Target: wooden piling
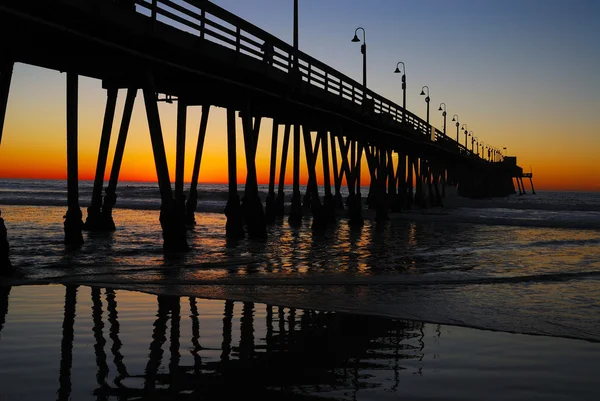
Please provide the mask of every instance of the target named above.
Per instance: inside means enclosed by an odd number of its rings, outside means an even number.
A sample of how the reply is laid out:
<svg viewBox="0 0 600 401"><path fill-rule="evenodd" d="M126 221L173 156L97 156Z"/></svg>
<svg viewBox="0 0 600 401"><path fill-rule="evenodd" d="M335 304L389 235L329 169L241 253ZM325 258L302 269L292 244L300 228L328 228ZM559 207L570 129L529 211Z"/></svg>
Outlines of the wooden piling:
<svg viewBox="0 0 600 401"><path fill-rule="evenodd" d="M376 216L375 218L377 222L381 222L389 220L388 211L388 205L386 199L386 181L388 173L387 156L387 151L382 147L378 147L376 154L377 154L377 175L376 210Z"/></svg>
<svg viewBox="0 0 600 401"><path fill-rule="evenodd" d="M324 182L324 190L323 207L325 220L329 223L336 223L335 212L335 206L331 188L331 182L329 158L328 133L327 131L320 131L318 135L320 136L322 149L322 157Z"/></svg>
<svg viewBox="0 0 600 401"><path fill-rule="evenodd" d="M290 214L287 222L292 226L300 226L302 219L302 211L300 187L300 128L299 124L294 124L293 159L293 190Z"/></svg>
<svg viewBox="0 0 600 401"><path fill-rule="evenodd" d="M262 117L258 116L254 119L254 127L252 124L252 119L249 103L246 109L242 116L243 133L247 172L245 192L242 202L242 215L247 225L247 232L249 237L253 239L267 239L266 224L263 207L259 196L255 161L258 139Z"/></svg>
<svg viewBox="0 0 600 401"><path fill-rule="evenodd" d="M269 186L266 201L266 209L265 214L266 222L270 224L274 222L276 217L275 180L276 167L279 123L274 118L273 122L271 142L270 162L269 177Z"/></svg>
<svg viewBox="0 0 600 401"><path fill-rule="evenodd" d="M121 165L129 127L136 95L137 93L137 88L129 88L127 92L120 128L111 169L110 180L105 192L102 208L102 226L107 230L115 230L115 225L112 216L112 210L117 200L116 189Z"/></svg>
<svg viewBox="0 0 600 401"><path fill-rule="evenodd" d="M177 212L182 214L183 210L178 210L183 207L185 209L183 202L184 202L184 195L183 191L184 177L185 147L187 118L187 103L180 97L177 102L176 142L176 154L175 177L175 197Z"/></svg>
<svg viewBox="0 0 600 401"><path fill-rule="evenodd" d="M195 217L195 213L197 205L197 201L198 197L197 190L199 175L203 151L209 115L211 104L204 104L202 107L202 112L197 143L194 164L192 174L192 178L190 186L189 195L186 205L186 224L191 225L196 224Z"/></svg>
<svg viewBox="0 0 600 401"><path fill-rule="evenodd" d="M118 91L116 87L112 87L107 90L107 98L103 124L97 162L91 202L87 210L88 214L84 228L90 230L104 230L103 220L101 215L102 201L102 193L104 181L104 177L110 141L116 106Z"/></svg>
<svg viewBox="0 0 600 401"><path fill-rule="evenodd" d="M332 159L332 164L334 180L335 189L334 198L334 203L335 209L340 210L344 210L343 200L341 194L341 186L343 175L343 170L338 163L337 156L336 135L332 132L330 132L331 149Z"/></svg>
<svg viewBox="0 0 600 401"><path fill-rule="evenodd" d="M153 77L149 73L146 78L146 82L143 88L143 93L149 127L151 141L161 198L161 202L160 221L163 232L163 247L166 252L176 251L185 251L190 249L187 243L185 223L184 218L178 214L171 186L162 132L154 82Z"/></svg>
<svg viewBox="0 0 600 401"><path fill-rule="evenodd" d="M65 245L76 247L83 244L82 228L83 228L82 214L79 205L78 176L78 75L73 72L67 72L67 94L66 98L67 122L67 202L68 205L64 223L65 239Z"/></svg>
<svg viewBox="0 0 600 401"><path fill-rule="evenodd" d="M227 137L228 159L228 183L229 190L228 199L225 210L225 214L227 218L226 227L226 237L230 239L239 239L244 237L244 233L240 203L240 199L237 190L237 176L236 153L236 137L235 110L229 108L227 111Z"/></svg>
<svg viewBox="0 0 600 401"><path fill-rule="evenodd" d="M284 191L286 168L287 164L287 160L290 138L291 124L285 124L283 143L279 176L278 191L276 201L276 217L284 217L284 211L285 195Z"/></svg>
<svg viewBox="0 0 600 401"><path fill-rule="evenodd" d="M323 208L318 196L318 191L315 168L319 142L320 142L320 136L317 137L317 143L314 149L313 149L310 129L304 125L303 130L303 134L309 180L310 206L313 218L311 229L316 230L321 230L326 228L326 220L324 214Z"/></svg>

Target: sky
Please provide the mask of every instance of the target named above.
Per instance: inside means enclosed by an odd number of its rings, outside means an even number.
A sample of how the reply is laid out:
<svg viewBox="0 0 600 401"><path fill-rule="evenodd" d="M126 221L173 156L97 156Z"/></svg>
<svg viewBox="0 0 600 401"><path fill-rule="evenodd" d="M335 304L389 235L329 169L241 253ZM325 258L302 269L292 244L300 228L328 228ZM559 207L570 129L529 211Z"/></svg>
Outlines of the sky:
<svg viewBox="0 0 600 401"><path fill-rule="evenodd" d="M512 0L501 1L373 0L363 2L335 0L299 0L299 44L301 50L360 82L362 78L362 58L359 44L351 42L356 27L363 27L366 31L368 88L399 104L402 100L400 74L392 74L399 60L406 65L407 109L425 119L426 104L419 94L423 85L429 86L431 100L430 122L441 130L443 124L439 104L445 102L448 114L448 134L455 139L456 129L450 120L455 113L480 142L505 150L526 172L533 171L536 189L559 190L600 190L600 79L597 74L600 56L600 1ZM16 63L0 152L0 178L66 178L65 74ZM99 81L81 77L80 81L79 132L79 173L81 179L93 179L106 97ZM215 3L291 44L293 35L293 0L216 0ZM122 180L157 180L141 93L137 100L120 176ZM226 182L225 110L212 108L200 175L201 182ZM171 177L174 180L176 104L160 103L160 112ZM264 121L257 154L257 168L260 182L268 182L268 173L271 121ZM186 180L190 180L200 115L200 107L191 107L188 113ZM125 93L120 91L106 178L109 174ZM238 176L241 182L245 176L242 138L238 137ZM288 183L292 172L288 167Z"/></svg>

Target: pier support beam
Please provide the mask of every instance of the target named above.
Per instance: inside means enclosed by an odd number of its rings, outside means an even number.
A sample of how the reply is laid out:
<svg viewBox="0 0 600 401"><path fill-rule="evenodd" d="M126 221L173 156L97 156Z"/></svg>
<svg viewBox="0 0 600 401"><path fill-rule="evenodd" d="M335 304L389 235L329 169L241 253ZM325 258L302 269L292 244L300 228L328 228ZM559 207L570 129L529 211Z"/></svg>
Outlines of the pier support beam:
<svg viewBox="0 0 600 401"><path fill-rule="evenodd" d="M532 191L533 196L534 195L536 194L533 183L531 174L529 177L529 178Z"/></svg>
<svg viewBox="0 0 600 401"><path fill-rule="evenodd" d="M388 149L387 157L388 163L388 195L387 202L389 210L393 212L401 212L401 205L398 200L398 196L397 189L398 182L397 171L399 170L394 168L393 155L393 149ZM400 164L400 159L398 156L398 164Z"/></svg>
<svg viewBox="0 0 600 401"><path fill-rule="evenodd" d="M267 239L266 223L263 206L258 191L257 177L255 161L258 139L262 117L259 116L254 119L254 126L252 123L252 117L249 105L242 115L243 134L245 149L247 173L245 191L242 201L242 213L247 225L247 232L250 239Z"/></svg>
<svg viewBox="0 0 600 401"><path fill-rule="evenodd" d="M226 227L226 237L232 239L239 239L244 237L244 233L239 195L237 191L237 175L236 152L236 135L235 110L231 109L227 109L227 136L228 158L228 172L229 190L228 199L225 210L225 214L227 218Z"/></svg>
<svg viewBox="0 0 600 401"><path fill-rule="evenodd" d="M327 222L332 223L336 223L335 210L335 206L331 188L330 166L329 161L328 131L321 131L318 135L320 136L322 149L322 157L324 181L324 192L323 207L324 217Z"/></svg>
<svg viewBox="0 0 600 401"><path fill-rule="evenodd" d="M304 144L309 178L308 190L310 206L313 218L311 229L316 230L321 230L326 228L326 221L323 208L318 196L318 190L315 167L319 144L320 140L320 136L318 136L315 148L313 149L310 130L305 126L303 129Z"/></svg>
<svg viewBox="0 0 600 401"><path fill-rule="evenodd" d="M331 149L332 159L332 163L334 179L335 190L334 199L334 206L336 210L344 210L344 206L342 197L341 192L341 187L343 175L343 170L339 164L338 166L337 153L337 148L335 139L336 137L333 132L330 132Z"/></svg>
<svg viewBox="0 0 600 401"><path fill-rule="evenodd" d="M345 145L342 140L342 167L345 171L349 194L347 201L349 224L352 227L362 227L364 224L364 220L362 216L362 202L361 195L357 190L357 176L359 172L358 166L361 160L361 155L363 150L362 145L358 144L358 153L352 151L350 156L351 162L348 159L348 149L354 149L354 142L349 139L347 139Z"/></svg>
<svg viewBox="0 0 600 401"><path fill-rule="evenodd" d="M180 97L177 102L177 114L176 137L176 154L175 177L175 211L178 224L185 227L186 221L185 215L186 213L185 195L183 190L184 186L184 171L185 151L187 116L187 103Z"/></svg>
<svg viewBox="0 0 600 401"><path fill-rule="evenodd" d="M407 182L406 201L405 205L407 209L411 209L414 203L413 189L414 187L414 179L413 170L416 163L414 156L408 154L407 161L407 165L408 169L407 173Z"/></svg>
<svg viewBox="0 0 600 401"><path fill-rule="evenodd" d="M293 190L290 214L287 222L292 226L297 226L301 225L302 219L302 209L300 187L300 128L299 124L294 124L293 161Z"/></svg>
<svg viewBox="0 0 600 401"><path fill-rule="evenodd" d="M107 90L107 98L103 124L97 162L91 202L87 210L88 214L84 228L91 231L96 231L105 230L102 217L102 193L104 181L104 177L110 141L116 106L118 92L117 88L112 87Z"/></svg>
<svg viewBox="0 0 600 401"><path fill-rule="evenodd" d="M0 64L0 144L2 140L3 129L4 125L9 93L13 70L14 63L12 61L8 62L4 62Z"/></svg>
<svg viewBox="0 0 600 401"><path fill-rule="evenodd" d="M377 189L375 202L376 204L376 216L375 218L377 222L381 222L389 220L388 211L388 204L386 200L386 179L388 174L387 155L386 149L382 147L378 149L376 154L378 159L375 160L377 164L377 174L376 189Z"/></svg>
<svg viewBox="0 0 600 401"><path fill-rule="evenodd" d="M270 167L269 174L269 186L266 201L266 205L265 218L267 223L271 224L275 221L276 215L275 183L275 179L277 156L278 135L279 123L275 120L273 120L272 136L271 141Z"/></svg>
<svg viewBox="0 0 600 401"><path fill-rule="evenodd" d="M407 194L406 185L406 155L398 152L398 163L395 177L397 182L398 196L397 194L396 206L392 206L392 210L400 212L405 205L406 201Z"/></svg>
<svg viewBox="0 0 600 401"><path fill-rule="evenodd" d="M310 130L303 126L303 132L308 130L309 136L310 147L306 148L306 140L305 143L305 153L307 165L308 170L315 167L319 149L320 143L320 136L317 136L317 138L313 149L312 140L310 136ZM312 199L313 193L318 195L318 189L316 179L316 173L313 177L309 174L306 191L305 195L303 199L303 207L309 210L312 206Z"/></svg>
<svg viewBox="0 0 600 401"><path fill-rule="evenodd" d="M275 213L277 217L283 217L285 209L284 207L285 201L285 195L284 190L287 160L290 138L291 124L286 124L285 126L283 143L279 176L278 191L275 203L276 204Z"/></svg>
<svg viewBox="0 0 600 401"><path fill-rule="evenodd" d="M191 225L196 225L195 216L195 212L196 210L198 197L197 190L200 168L208 121L210 109L210 105L203 105L196 150L189 195L186 205L186 224Z"/></svg>
<svg viewBox="0 0 600 401"><path fill-rule="evenodd" d="M127 92L118 138L112 165L110 178L108 186L105 191L105 195L103 201L101 217L102 221L101 225L107 230L115 230L115 225L112 215L112 211L117 199L116 191L122 160L135 99L137 92L137 88L129 88Z"/></svg>
<svg viewBox="0 0 600 401"><path fill-rule="evenodd" d="M83 244L82 227L83 229L82 213L79 206L78 175L78 75L73 72L67 72L67 94L66 98L67 122L67 185L67 210L64 223L65 238L64 243L70 247L77 247Z"/></svg>
<svg viewBox="0 0 600 401"><path fill-rule="evenodd" d="M168 252L175 251L185 251L190 250L187 242L185 225L178 215L170 181L166 156L156 96L156 92L153 79L150 74L143 89L143 93L149 127L154 158L161 198L161 202L160 221L163 232L163 249Z"/></svg>

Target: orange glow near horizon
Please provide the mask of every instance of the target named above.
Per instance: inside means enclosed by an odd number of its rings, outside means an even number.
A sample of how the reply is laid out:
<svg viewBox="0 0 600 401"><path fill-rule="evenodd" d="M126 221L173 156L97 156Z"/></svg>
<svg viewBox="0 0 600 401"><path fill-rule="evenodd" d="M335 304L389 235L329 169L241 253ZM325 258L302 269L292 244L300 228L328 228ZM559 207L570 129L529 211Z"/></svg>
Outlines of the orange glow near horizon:
<svg viewBox="0 0 600 401"><path fill-rule="evenodd" d="M30 67L22 69L18 64L15 68L15 79L11 90L0 151L0 178L55 179L66 179L65 99L64 74ZM600 191L600 165L594 145L573 150L572 157L565 156L561 144L542 146L529 137L519 137L509 151L510 155L516 154L518 162L526 173L532 165L534 185L538 190L577 190ZM106 95L98 81L80 77L79 120L79 179L94 180ZM142 95L138 93L124 155L120 176L120 181L156 181L156 172ZM211 108L199 179L200 183L228 183L228 171L225 109ZM171 182L175 180L175 143L176 105L160 103L159 108ZM263 119L256 158L256 166L259 184L268 184L272 125L270 119ZM201 107L189 107L186 144L185 181L189 182L191 178L201 111ZM124 91L120 91L104 180L109 179L124 101ZM237 172L238 184L243 184L247 176L241 122L237 117ZM292 185L292 141L290 140L285 180L288 185ZM306 185L308 177L303 143L301 139L301 185ZM363 186L369 184L369 173L364 155L360 180ZM318 183L323 184L321 155L319 152L317 164ZM284 129L279 127L278 164L280 160ZM41 86L28 76L32 71L41 76L36 78L45 84ZM511 132L509 127L498 124L497 129L501 132ZM559 127L555 132L548 131L549 135L559 135ZM279 175L279 164L276 169L276 180ZM531 130L536 127L524 127Z"/></svg>

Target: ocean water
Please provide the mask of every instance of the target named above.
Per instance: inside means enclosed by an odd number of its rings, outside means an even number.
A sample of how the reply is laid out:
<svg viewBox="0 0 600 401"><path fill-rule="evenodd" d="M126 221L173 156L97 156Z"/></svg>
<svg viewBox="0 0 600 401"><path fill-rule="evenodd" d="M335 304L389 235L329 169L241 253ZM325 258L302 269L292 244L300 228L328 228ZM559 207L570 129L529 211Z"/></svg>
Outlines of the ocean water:
<svg viewBox="0 0 600 401"><path fill-rule="evenodd" d="M6 349L6 335L16 292L25 291L21 298L37 297L37 288L65 293L62 286L30 286L34 284L59 284L109 289L133 297L151 293L154 299L133 309L151 323L156 317L156 295L187 301L187 297L223 305L224 299L239 305L253 304L264 313L267 304L285 310L301 310L384 318L386 324L416 325L434 340L437 331L456 334L435 352L457 357L448 361L448 374L466 386L476 385L452 369L476 378L478 369L510 381L510 386L525 389L515 376L548 373L523 393L507 391L501 399L572 399L571 384L585 390L576 399L598 399L591 386L600 355L597 345L600 341L600 193L580 192L546 192L486 200L461 199L450 192L443 208L417 209L390 215L390 220L380 225L367 218L362 229L349 229L345 217L322 233L311 230L308 210L301 228L289 228L286 219L268 227L268 241L226 241L223 210L227 197L225 185L201 185L196 227L187 233L192 250L184 254L164 256L158 214L160 197L156 183L120 183L114 219L118 229L112 233L84 233L85 244L80 250L67 252L63 244L63 216L66 210L66 181L0 180L0 205L11 245L11 261L23 276L10 282L13 286L10 296L7 322L0 341L0 350ZM358 399L384 399L396 396L386 385L395 374L393 368L375 380L380 391L363 391ZM80 197L84 219L91 194L91 182L80 182ZM352 399L351 379L346 379L340 391L327 394L343 399ZM53 312L61 316L54 324L61 325L63 295L55 296ZM547 371L549 364L574 365L568 372ZM464 371L454 345L460 349L462 358L477 360ZM419 375L418 368L406 362L404 374ZM444 399L455 393L426 393L432 398ZM421 365L421 371L436 371L436 364ZM567 387L562 393L552 387L551 381ZM147 343L135 353L153 352ZM471 396L482 400L483 388ZM410 393L409 399L419 399L421 393ZM455 399L471 398L467 391ZM425 387L439 383L435 381L420 383ZM361 388L370 387L359 379ZM409 332L407 342L415 341Z"/></svg>

